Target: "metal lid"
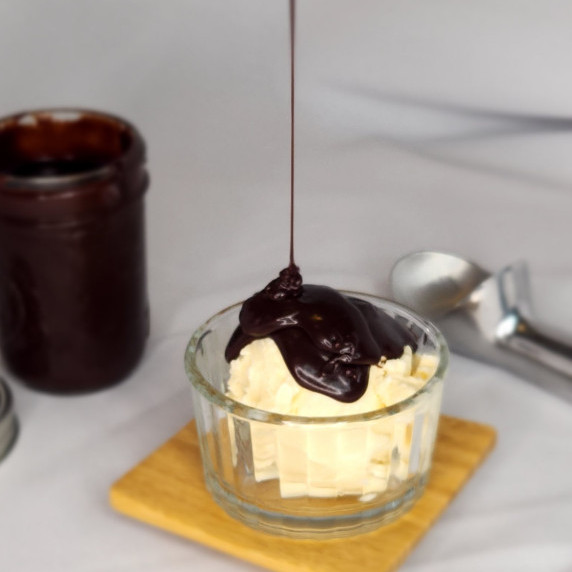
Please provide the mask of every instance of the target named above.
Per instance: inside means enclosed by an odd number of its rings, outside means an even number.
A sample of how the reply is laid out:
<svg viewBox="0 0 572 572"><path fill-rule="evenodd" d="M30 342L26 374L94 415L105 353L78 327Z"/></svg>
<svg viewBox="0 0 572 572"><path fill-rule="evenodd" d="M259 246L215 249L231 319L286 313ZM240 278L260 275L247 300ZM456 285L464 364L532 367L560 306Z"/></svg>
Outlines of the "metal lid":
<svg viewBox="0 0 572 572"><path fill-rule="evenodd" d="M0 461L5 457L16 440L17 432L17 420L14 412L12 395L8 387L2 378L0 378Z"/></svg>

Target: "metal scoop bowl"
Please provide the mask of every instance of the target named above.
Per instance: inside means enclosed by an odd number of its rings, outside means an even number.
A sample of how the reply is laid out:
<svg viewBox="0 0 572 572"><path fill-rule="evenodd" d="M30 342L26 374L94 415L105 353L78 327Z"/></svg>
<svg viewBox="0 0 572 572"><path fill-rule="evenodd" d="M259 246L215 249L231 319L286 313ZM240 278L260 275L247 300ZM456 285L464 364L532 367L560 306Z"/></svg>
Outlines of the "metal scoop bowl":
<svg viewBox="0 0 572 572"><path fill-rule="evenodd" d="M394 298L434 322L440 329L454 352L504 368L572 402L572 335L540 322L534 315L531 303L527 265L521 261L492 274L473 263L453 255L437 252L415 252L398 260L391 271L390 280Z"/></svg>

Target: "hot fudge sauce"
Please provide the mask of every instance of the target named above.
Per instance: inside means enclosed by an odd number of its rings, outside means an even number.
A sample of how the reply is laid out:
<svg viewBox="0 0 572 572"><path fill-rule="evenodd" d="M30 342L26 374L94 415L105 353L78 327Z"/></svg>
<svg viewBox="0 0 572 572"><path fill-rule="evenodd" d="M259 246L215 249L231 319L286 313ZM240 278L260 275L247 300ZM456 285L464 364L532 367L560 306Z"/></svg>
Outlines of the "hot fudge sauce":
<svg viewBox="0 0 572 572"><path fill-rule="evenodd" d="M277 278L243 304L240 314L240 324L233 334L226 348L225 357L229 362L237 358L243 348L257 338L271 337L277 345L292 376L304 388L321 393L342 402L355 402L362 396L367 388L370 366L378 364L382 358L393 359L400 357L406 345L418 349L414 335L382 310L363 300L344 295L329 287L303 284L300 272L294 261L294 186L295 18L295 0L290 0L291 98L291 162L290 203L290 263Z"/></svg>
<svg viewBox="0 0 572 572"><path fill-rule="evenodd" d="M289 266L263 290L250 298L243 304L240 315L240 325L235 331L226 349L225 357L229 361L237 358L241 349L257 338L270 336L279 348L291 374L302 387L318 392L343 402L352 402L357 400L366 392L370 366L378 364L382 358L395 359L402 355L405 345L417 349L414 335L380 309L363 300L344 295L329 287L304 284L296 266Z"/></svg>

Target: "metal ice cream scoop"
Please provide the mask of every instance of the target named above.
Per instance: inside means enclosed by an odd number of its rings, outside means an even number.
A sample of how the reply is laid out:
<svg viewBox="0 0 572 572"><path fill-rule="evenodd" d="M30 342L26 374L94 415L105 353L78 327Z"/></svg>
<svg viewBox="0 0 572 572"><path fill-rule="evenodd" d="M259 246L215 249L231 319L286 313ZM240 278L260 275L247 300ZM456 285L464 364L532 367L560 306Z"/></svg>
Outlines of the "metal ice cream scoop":
<svg viewBox="0 0 572 572"><path fill-rule="evenodd" d="M440 328L452 351L505 368L572 402L572 333L566 333L537 320L532 310L529 289L528 271L525 262L517 262L493 274L468 261L452 255L436 252L416 252L399 259L392 269L390 278L394 299L430 319Z"/></svg>

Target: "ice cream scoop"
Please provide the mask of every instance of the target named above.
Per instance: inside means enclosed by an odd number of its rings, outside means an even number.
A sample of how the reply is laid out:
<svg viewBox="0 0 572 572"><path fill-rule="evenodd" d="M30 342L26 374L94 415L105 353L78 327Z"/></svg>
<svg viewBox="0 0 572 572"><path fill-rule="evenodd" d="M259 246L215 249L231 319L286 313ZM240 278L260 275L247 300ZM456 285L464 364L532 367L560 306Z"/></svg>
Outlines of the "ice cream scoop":
<svg viewBox="0 0 572 572"><path fill-rule="evenodd" d="M452 351L508 369L539 386L572 402L572 335L538 321L532 309L527 265L521 260L493 274L473 263L453 255L437 252L416 252L398 259L391 272L390 279L394 299L435 322L444 335Z"/></svg>

